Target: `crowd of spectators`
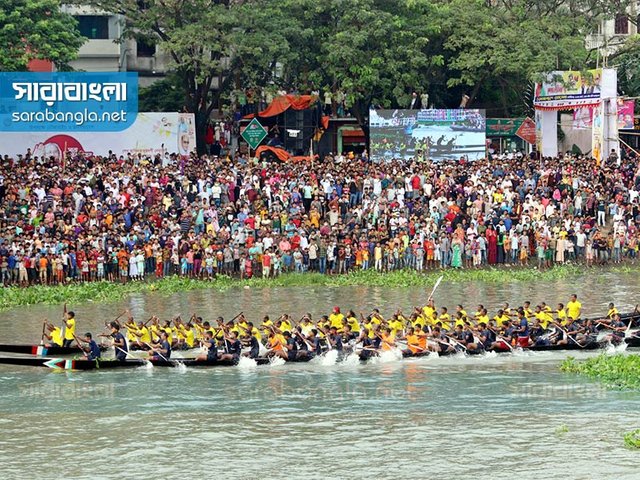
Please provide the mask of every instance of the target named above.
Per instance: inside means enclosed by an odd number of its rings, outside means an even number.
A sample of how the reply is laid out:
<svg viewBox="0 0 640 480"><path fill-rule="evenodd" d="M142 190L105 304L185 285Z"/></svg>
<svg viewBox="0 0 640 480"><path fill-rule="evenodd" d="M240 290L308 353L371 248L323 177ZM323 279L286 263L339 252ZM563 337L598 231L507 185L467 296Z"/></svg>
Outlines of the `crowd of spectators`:
<svg viewBox="0 0 640 480"><path fill-rule="evenodd" d="M218 274L273 277L288 271L339 274L362 269L385 271L400 269L478 268L487 265L527 265L545 268L568 262L595 264L635 261L638 250L640 176L636 159L596 164L593 160L569 155L537 160L524 155L477 161L371 163L367 157L350 154L329 156L311 163L286 163L259 161L240 154L219 157L206 155L189 159L101 156L70 156L62 163L26 154L15 159L4 156L0 168L0 271L2 284L55 284L106 279L120 282L177 275L212 279Z"/></svg>

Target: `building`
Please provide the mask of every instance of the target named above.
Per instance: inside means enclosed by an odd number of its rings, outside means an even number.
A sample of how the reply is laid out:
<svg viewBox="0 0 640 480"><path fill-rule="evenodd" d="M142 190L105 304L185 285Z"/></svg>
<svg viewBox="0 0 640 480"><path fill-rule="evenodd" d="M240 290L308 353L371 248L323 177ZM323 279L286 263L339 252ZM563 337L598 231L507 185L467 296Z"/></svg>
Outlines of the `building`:
<svg viewBox="0 0 640 480"><path fill-rule="evenodd" d="M125 19L122 15L105 12L90 6L78 6L64 5L61 9L77 18L79 32L88 39L78 52L78 59L70 64L75 70L96 72L125 71L138 72L140 87L147 86L157 79L163 77L167 70L167 55L162 52L154 45L143 40L129 39L118 41L122 37Z"/></svg>

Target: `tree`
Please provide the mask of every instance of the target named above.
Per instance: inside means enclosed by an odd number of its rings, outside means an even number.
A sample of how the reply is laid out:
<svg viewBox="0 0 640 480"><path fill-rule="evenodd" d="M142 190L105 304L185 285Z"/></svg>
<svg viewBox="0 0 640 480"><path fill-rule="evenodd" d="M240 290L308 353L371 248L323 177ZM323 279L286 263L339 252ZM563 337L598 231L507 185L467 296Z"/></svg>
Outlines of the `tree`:
<svg viewBox="0 0 640 480"><path fill-rule="evenodd" d="M218 103L220 92L224 90L229 79L227 72L228 59L232 53L230 36L235 25L233 11L238 4L231 0L88 0L88 3L106 11L124 15L127 20L123 35L128 38L136 38L143 37L146 41L156 43L161 50L170 56L169 68L180 80L186 109L195 114L198 149L201 153L204 149L204 135L208 118ZM212 91L214 82L218 84L218 90Z"/></svg>
<svg viewBox="0 0 640 480"><path fill-rule="evenodd" d="M429 49L430 37L437 32L437 5L427 0L327 0L320 2L313 0L284 0L282 6L292 20L302 27L295 36L287 37L290 48L298 52L289 63L283 64L283 75L286 82L298 89L322 89L344 93L346 102L364 130L368 133L368 111L372 104L388 107L409 105L412 92L416 90L426 91L432 70L442 66L442 56Z"/></svg>
<svg viewBox="0 0 640 480"><path fill-rule="evenodd" d="M484 98L490 98L502 105L506 115L511 109L508 105L514 105L516 110L521 110L529 91L529 83L542 73L554 70L570 69L583 70L593 65L594 59L585 47L585 36L595 30L603 19L610 18L627 7L630 2L623 0L523 0L449 0L447 7L448 11L443 26L443 32L447 39L444 43L448 75L447 86L451 88L460 87L468 91L470 98L469 105L484 91Z"/></svg>
<svg viewBox="0 0 640 480"><path fill-rule="evenodd" d="M60 69L66 69L69 62L77 57L78 50L85 40L78 32L75 19L71 16L60 11L61 2L54 0L5 0L0 11L0 71L25 71L30 60L37 59L48 60L54 63Z"/></svg>

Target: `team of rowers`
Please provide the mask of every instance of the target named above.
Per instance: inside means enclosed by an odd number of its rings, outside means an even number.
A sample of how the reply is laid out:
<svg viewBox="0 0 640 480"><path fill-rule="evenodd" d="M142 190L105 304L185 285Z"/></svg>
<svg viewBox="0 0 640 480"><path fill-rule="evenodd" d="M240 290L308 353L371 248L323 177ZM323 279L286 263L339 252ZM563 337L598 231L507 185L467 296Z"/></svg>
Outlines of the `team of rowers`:
<svg viewBox="0 0 640 480"><path fill-rule="evenodd" d="M157 316L136 322L127 310L113 321L106 324L111 333L99 335L110 338L117 360L124 360L135 351L148 350L150 358L157 360L169 360L172 351L204 347L205 353L198 356L198 360L212 362L221 361L238 362L241 356L256 358L260 356L279 357L290 362L320 355L329 349L348 354L355 351L362 357L377 355L381 352L400 349L404 356L417 356L430 352L448 353L457 351L476 352L485 350L506 351L519 347L575 344L583 346L596 340L603 330L607 332L604 339L616 343L622 341L630 325L622 320L614 304L610 303L606 317L599 320L580 321L582 306L575 294L566 305L560 303L554 310L544 302L532 308L529 301L514 309L505 303L491 319L484 305L478 305L474 314L468 314L462 305L458 305L452 315L445 306L437 310L432 297L423 308L416 307L408 316L399 310L386 320L377 308L367 315L350 310L345 314L336 306L331 313L314 322L311 315L307 313L297 322L286 314L273 321L266 315L258 328L241 313L226 323L222 317L218 317L214 325L193 314L187 322L180 317L161 322ZM64 338L71 336L90 359L98 358L101 350L89 332L81 339L67 328ZM61 330L50 324L46 324L48 331L44 336L55 343L62 337ZM128 318L120 323L119 319L126 313Z"/></svg>

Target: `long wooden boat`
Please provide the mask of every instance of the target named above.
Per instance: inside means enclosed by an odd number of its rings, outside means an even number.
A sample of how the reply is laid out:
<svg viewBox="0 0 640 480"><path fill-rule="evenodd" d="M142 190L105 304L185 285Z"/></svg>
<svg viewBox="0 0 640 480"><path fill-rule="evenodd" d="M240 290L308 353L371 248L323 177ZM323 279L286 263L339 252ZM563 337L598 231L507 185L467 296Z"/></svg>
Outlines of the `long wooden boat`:
<svg viewBox="0 0 640 480"><path fill-rule="evenodd" d="M52 369L75 370L91 370L129 368L137 368L146 366L150 363L155 367L177 367L182 365L186 367L229 367L237 365L232 361L200 361L193 358L178 358L167 360L129 359L122 361L111 359L102 359L96 360L41 357L0 357L0 364L36 367L46 367ZM576 344L533 346L521 349L523 351L533 352L599 350L607 345L601 343L593 342L582 346ZM640 348L640 337L631 337L624 340L629 348ZM266 365L271 363L271 359L264 357L255 358L257 365ZM430 352L422 354L402 354L405 358L430 356L435 354ZM360 352L360 361L367 361L378 354L369 355ZM463 353L461 350L442 352L437 355L446 356ZM286 363L300 363L307 362L313 357L304 357ZM479 355L486 351L475 351L473 352L464 352L470 355ZM491 350L502 354L511 352L508 350Z"/></svg>
<svg viewBox="0 0 640 480"><path fill-rule="evenodd" d="M49 356L72 355L82 354L82 350L78 346L67 347L63 347L55 345L41 345L19 344L0 344L0 352L44 356ZM108 347L100 344L101 351L106 351Z"/></svg>

